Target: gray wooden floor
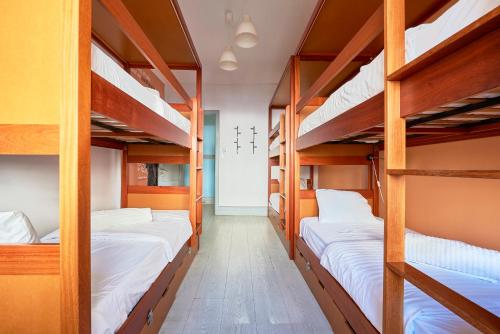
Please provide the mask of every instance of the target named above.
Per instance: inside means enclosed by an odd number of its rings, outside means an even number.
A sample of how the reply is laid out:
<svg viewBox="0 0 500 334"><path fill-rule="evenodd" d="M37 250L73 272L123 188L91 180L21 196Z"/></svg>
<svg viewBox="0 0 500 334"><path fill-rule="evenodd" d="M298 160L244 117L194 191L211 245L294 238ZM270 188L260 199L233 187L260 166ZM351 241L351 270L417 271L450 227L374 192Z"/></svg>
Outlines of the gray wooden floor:
<svg viewBox="0 0 500 334"><path fill-rule="evenodd" d="M176 300L169 313L161 331L162 334L223 333L247 334L287 333L305 334L312 333L331 333L330 326L294 263L290 261L275 232L266 217L234 216L213 216L213 207L207 206L204 210L204 228L201 240L201 247L177 294Z"/></svg>

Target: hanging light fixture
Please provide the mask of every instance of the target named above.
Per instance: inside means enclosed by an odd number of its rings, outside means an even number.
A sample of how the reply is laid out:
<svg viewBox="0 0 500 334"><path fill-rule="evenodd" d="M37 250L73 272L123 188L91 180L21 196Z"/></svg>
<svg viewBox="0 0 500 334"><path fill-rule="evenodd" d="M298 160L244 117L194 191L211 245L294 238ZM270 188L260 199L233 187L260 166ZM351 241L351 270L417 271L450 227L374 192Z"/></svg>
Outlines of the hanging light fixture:
<svg viewBox="0 0 500 334"><path fill-rule="evenodd" d="M238 46L242 48L251 48L257 45L258 39L257 32L252 22L250 15L244 15L243 20L238 27L236 33L235 37L235 41Z"/></svg>
<svg viewBox="0 0 500 334"><path fill-rule="evenodd" d="M238 65L236 57L230 45L227 45L225 49L220 58L219 63L220 68L227 71L233 71L237 69Z"/></svg>

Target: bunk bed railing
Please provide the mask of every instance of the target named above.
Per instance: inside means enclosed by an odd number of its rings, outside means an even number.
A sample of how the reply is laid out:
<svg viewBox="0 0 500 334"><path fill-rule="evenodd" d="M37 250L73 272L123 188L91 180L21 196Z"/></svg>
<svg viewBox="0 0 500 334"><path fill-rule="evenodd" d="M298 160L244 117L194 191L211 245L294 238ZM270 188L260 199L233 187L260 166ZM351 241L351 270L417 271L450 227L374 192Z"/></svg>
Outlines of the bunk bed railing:
<svg viewBox="0 0 500 334"><path fill-rule="evenodd" d="M121 0L99 0L115 19L122 31L129 39L144 57L150 62L153 67L159 71L166 81L168 81L173 89L183 100L187 106L191 109L193 108L193 102L191 98L177 79L169 67L165 62L157 50L131 14Z"/></svg>
<svg viewBox="0 0 500 334"><path fill-rule="evenodd" d="M301 98L297 104L296 112L298 113L315 97L319 94L321 90L327 86L329 82L339 74L373 41L383 32L383 5L380 5L362 27L342 50Z"/></svg>

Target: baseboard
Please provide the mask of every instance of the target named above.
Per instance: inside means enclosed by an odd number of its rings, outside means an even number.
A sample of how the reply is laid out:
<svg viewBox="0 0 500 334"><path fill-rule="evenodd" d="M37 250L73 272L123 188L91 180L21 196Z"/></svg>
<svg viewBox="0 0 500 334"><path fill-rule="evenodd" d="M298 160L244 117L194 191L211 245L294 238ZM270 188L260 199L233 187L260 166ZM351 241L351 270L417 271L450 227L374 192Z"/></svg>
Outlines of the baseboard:
<svg viewBox="0 0 500 334"><path fill-rule="evenodd" d="M212 197L208 198L203 198L202 201L203 204L208 204L210 205L215 203L214 198Z"/></svg>
<svg viewBox="0 0 500 334"><path fill-rule="evenodd" d="M230 215L261 216L267 216L267 206L257 207L247 206L243 207L229 206L215 206L215 215Z"/></svg>

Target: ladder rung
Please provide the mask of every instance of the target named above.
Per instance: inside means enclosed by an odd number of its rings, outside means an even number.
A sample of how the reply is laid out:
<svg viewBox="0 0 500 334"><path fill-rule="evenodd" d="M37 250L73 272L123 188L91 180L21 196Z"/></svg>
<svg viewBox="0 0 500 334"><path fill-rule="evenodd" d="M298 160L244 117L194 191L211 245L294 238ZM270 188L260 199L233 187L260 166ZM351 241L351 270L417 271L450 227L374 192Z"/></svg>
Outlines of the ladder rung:
<svg viewBox="0 0 500 334"><path fill-rule="evenodd" d="M387 172L388 175L403 175L426 176L450 177L469 178L497 179L500 179L500 170L431 170L409 169L388 169Z"/></svg>

